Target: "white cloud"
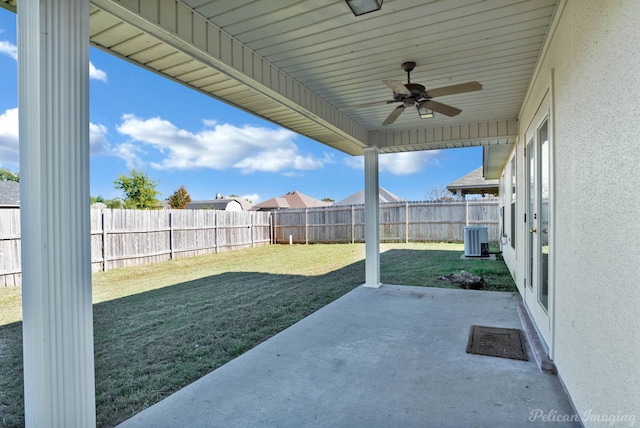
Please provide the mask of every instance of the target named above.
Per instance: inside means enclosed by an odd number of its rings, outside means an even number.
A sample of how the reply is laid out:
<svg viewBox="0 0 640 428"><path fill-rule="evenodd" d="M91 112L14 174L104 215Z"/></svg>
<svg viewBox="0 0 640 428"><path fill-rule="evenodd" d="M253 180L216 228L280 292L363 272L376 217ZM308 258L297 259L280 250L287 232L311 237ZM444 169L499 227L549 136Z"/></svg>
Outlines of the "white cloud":
<svg viewBox="0 0 640 428"><path fill-rule="evenodd" d="M17 60L17 46L10 42L2 40L0 40L0 53L4 54L9 56L15 60Z"/></svg>
<svg viewBox="0 0 640 428"><path fill-rule="evenodd" d="M246 174L257 171L276 172L292 170L305 170L322 168L324 164L332 161L330 157L319 158L309 155L300 154L294 140L297 134L284 129L275 129L246 125L239 127L229 124L218 124L210 120L204 122L209 127L196 133L180 129L168 121L158 117L146 119L142 119L130 114L125 114L122 118L122 122L117 128L118 132L142 144L151 146L164 155L162 161L150 163L155 169L182 169L207 168L220 170L235 168Z"/></svg>
<svg viewBox="0 0 640 428"><path fill-rule="evenodd" d="M352 157L348 157L344 160L344 164L350 168L363 170L364 168L364 157L362 156L350 156Z"/></svg>
<svg viewBox="0 0 640 428"><path fill-rule="evenodd" d="M385 171L395 175L408 175L416 173L420 171L429 165L436 164L441 153L441 150L433 150L429 151L405 152L400 153L384 154L379 156L379 165L380 171Z"/></svg>
<svg viewBox="0 0 640 428"><path fill-rule="evenodd" d="M106 82L107 82L107 76L106 72L95 67L92 63L93 62L89 62L89 75L90 79L99 80Z"/></svg>
<svg viewBox="0 0 640 428"><path fill-rule="evenodd" d="M378 162L380 172L388 172L394 175L408 175L416 173L420 171L429 165L438 164L438 157L443 153L439 150L433 150L429 151L422 151L382 154L380 154ZM350 167L357 169L364 169L364 157L350 157L345 160L345 164Z"/></svg>
<svg viewBox="0 0 640 428"><path fill-rule="evenodd" d="M19 115L18 108L7 109L3 114L0 114L0 160L4 163L19 164ZM106 138L107 129L104 125L89 123L90 150L90 154L94 156L99 155L108 154L110 149L109 144Z"/></svg>
<svg viewBox="0 0 640 428"><path fill-rule="evenodd" d="M141 148L134 144L130 143L122 143L113 148L111 152L113 155L125 160L128 169L140 169L144 166L144 162L139 154L143 154L145 153Z"/></svg>
<svg viewBox="0 0 640 428"><path fill-rule="evenodd" d="M107 129L103 124L97 124L89 123L90 147L90 154L94 156L102 155L109 153L109 149L110 149L108 141L106 137Z"/></svg>
<svg viewBox="0 0 640 428"><path fill-rule="evenodd" d="M12 108L14 109L9 109L0 115L0 163L3 165L9 164L14 165L19 165L19 139L18 108Z"/></svg>

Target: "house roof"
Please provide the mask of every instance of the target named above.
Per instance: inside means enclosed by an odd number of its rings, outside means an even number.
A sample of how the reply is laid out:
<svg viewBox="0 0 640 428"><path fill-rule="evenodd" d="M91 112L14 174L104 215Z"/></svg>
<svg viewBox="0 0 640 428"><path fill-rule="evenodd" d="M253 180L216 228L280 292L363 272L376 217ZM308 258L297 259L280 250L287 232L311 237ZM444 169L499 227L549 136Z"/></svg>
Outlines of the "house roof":
<svg viewBox="0 0 640 428"><path fill-rule="evenodd" d="M364 189L360 191L355 193L340 201L334 203L334 205L357 205L364 204ZM402 202L406 200L396 195L381 187L379 187L379 203L385 203Z"/></svg>
<svg viewBox="0 0 640 428"><path fill-rule="evenodd" d="M20 186L18 182L12 181L0 181L0 207L20 207Z"/></svg>
<svg viewBox="0 0 640 428"><path fill-rule="evenodd" d="M486 180L483 174L483 167L481 166L455 181L447 186L448 191L455 193L460 190L462 195L469 194L497 193L499 188L499 180L496 179Z"/></svg>
<svg viewBox="0 0 640 428"><path fill-rule="evenodd" d="M307 208L327 206L333 205L329 202L321 201L296 191L292 191L279 197L275 197L253 206L253 210L264 210L290 208Z"/></svg>

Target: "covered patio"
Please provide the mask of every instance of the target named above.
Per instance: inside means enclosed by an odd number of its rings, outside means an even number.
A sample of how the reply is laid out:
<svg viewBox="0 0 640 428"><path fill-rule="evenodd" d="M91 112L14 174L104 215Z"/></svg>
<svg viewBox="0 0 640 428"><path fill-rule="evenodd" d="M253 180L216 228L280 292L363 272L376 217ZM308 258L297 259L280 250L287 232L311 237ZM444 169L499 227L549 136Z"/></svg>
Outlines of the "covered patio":
<svg viewBox="0 0 640 428"><path fill-rule="evenodd" d="M517 309L520 296L515 293L384 285L376 289L359 287L253 349L121 424L122 428L145 427L166 428L180 426L201 427L463 427L580 426L557 377L540 371L529 348L529 361L524 361L465 353L470 327L476 325L523 329Z"/></svg>
<svg viewBox="0 0 640 428"><path fill-rule="evenodd" d="M366 263L366 287L381 288L378 219L378 155L384 153L480 146L485 146L485 172L499 173L517 138L517 119L556 10L556 0L421 1L387 0L378 11L355 17L346 2L317 0L288 1L124 0L0 0L0 5L18 12L18 34L22 225L25 393L26 426L52 425L86 427L95 426L94 377L89 226L89 114L88 43L126 60L348 154L364 156ZM367 317L351 320L362 328L376 328L366 333L355 327L343 333L382 338L388 309L383 302L366 302L367 296L378 296L404 314L413 303L430 301L431 295L420 299L386 295L387 287L376 290L361 289L346 298ZM452 336L435 334L438 330L403 330L409 343L424 341L421 349L436 353L431 341L452 342L439 349L452 350L439 357L460 358L475 367L487 358L460 354L457 350L469 327L465 322ZM373 345L365 354L352 353L343 365L376 363L377 369L355 378L372 382L384 367L388 376L392 354ZM450 402L464 403L470 397L447 388L471 374L458 364L448 367L452 371L421 396L424 401L440 388ZM439 378L438 371L423 371L423 355L415 348L404 357L423 377L403 374L417 388L423 388ZM506 367L487 377L500 382L489 390L484 383L475 383L480 397L488 391L504 391L509 365L519 365L534 373L534 363L502 362L489 364ZM296 330L314 322L315 317L239 360L246 361L286 337L310 340L293 346L309 345L328 331L296 337ZM360 405L392 383L389 379L379 384L365 383L354 390ZM557 381L541 376L543 389L562 401ZM521 421L528 416L529 406L511 409L506 396L498 401ZM404 81L426 86L424 91L405 93ZM409 420L421 420L423 408L414 401ZM479 400L466 415L468 421L486 405ZM434 421L444 421L448 411L433 409ZM410 76L400 67L409 61L417 65ZM316 316L341 308L342 300ZM436 116L428 114L418 107L429 107ZM496 421L496 413L482 421Z"/></svg>

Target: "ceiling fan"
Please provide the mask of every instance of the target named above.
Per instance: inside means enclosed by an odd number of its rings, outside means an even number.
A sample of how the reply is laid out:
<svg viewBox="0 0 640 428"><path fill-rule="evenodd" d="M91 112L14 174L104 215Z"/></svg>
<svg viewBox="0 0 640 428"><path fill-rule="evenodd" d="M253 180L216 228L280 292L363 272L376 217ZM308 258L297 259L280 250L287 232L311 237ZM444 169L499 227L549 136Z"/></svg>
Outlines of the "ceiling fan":
<svg viewBox="0 0 640 428"><path fill-rule="evenodd" d="M345 108L345 110L369 106L383 103L386 104L401 102L402 104L394 109L381 125L387 125L392 124L404 111L406 107L416 106L420 117L424 118L433 117L433 111L451 117L458 115L463 110L434 101L431 98L475 91L483 89L481 84L475 81L464 83L428 90L422 85L410 82L410 73L416 66L416 62L404 62L401 66L404 71L407 72L407 85L398 80L383 80L382 82L390 88L393 92L393 100L363 104Z"/></svg>

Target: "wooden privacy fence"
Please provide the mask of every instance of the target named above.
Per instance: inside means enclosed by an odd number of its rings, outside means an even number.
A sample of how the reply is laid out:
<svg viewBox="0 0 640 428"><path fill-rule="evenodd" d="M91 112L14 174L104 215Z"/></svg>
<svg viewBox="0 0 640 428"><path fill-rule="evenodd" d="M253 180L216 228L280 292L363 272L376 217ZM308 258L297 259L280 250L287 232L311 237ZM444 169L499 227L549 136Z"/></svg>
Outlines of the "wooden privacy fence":
<svg viewBox="0 0 640 428"><path fill-rule="evenodd" d="M351 205L298 210L290 209L270 212L199 210L91 210L91 263L93 272L126 266L151 263L272 243L324 243L349 243L364 242L364 205ZM380 205L380 237L382 242L463 241L465 225L487 225L490 242L498 242L500 234L500 217L497 199L475 201L433 202L411 202ZM19 209L0 209L0 287L21 285L20 249L20 226Z"/></svg>
<svg viewBox="0 0 640 428"><path fill-rule="evenodd" d="M208 210L91 210L91 263L93 272L126 266L151 263L266 244L271 242L270 212L244 211L240 212ZM0 287L21 285L19 209L1 209L0 214Z"/></svg>
<svg viewBox="0 0 640 428"><path fill-rule="evenodd" d="M500 217L498 199L484 199L475 201L411 202L380 204L379 218L380 226L380 238L382 242L397 242L464 241L464 226L488 226L489 241L498 243L500 234ZM291 209L274 211L274 243L347 243L364 242L364 205L359 205L322 207L309 209Z"/></svg>

